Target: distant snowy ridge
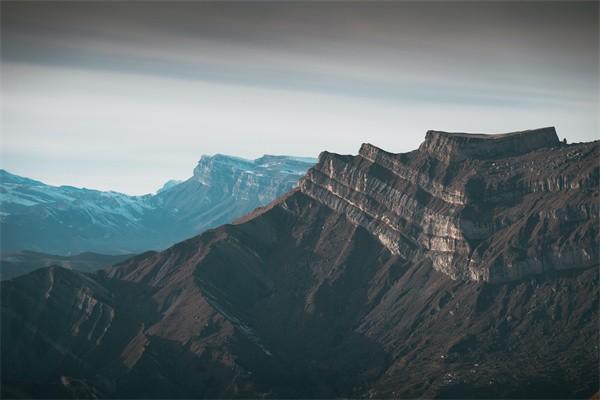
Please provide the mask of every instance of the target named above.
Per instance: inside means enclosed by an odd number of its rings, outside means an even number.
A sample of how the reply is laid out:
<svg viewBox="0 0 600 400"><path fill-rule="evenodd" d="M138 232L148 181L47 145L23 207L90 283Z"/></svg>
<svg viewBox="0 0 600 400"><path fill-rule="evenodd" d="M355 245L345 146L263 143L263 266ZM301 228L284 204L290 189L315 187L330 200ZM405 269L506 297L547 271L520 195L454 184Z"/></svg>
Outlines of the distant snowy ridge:
<svg viewBox="0 0 600 400"><path fill-rule="evenodd" d="M164 191L169 189L183 182L182 180L176 180L172 179L172 180L167 181L161 188L157 190L157 194Z"/></svg>
<svg viewBox="0 0 600 400"><path fill-rule="evenodd" d="M317 160L312 158L265 155L254 160L217 154L212 156L202 156L193 172L193 176L184 181L170 180L154 194L134 196L112 191L104 191L68 186L55 186L0 170L0 208L1 252L31 250L57 254L75 254L86 250L109 254L133 253L148 250L158 250L208 229L231 221L269 202L294 187L298 181Z"/></svg>

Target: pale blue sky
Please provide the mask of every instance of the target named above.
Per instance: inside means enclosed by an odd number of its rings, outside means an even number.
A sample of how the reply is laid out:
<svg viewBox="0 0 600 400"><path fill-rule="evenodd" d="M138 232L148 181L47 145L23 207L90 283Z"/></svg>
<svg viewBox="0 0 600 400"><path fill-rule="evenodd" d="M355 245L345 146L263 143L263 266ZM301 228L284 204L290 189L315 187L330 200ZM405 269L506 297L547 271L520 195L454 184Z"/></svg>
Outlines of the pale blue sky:
<svg viewBox="0 0 600 400"><path fill-rule="evenodd" d="M138 194L153 192L167 180L187 178L201 154L225 153L253 159L265 153L316 156L321 150L354 154L365 141L395 152L416 149L428 129L475 132L504 132L552 125L572 142L598 139L598 6L596 2L473 3L442 2L412 3L156 3L2 2L2 169L53 184L66 184Z"/></svg>

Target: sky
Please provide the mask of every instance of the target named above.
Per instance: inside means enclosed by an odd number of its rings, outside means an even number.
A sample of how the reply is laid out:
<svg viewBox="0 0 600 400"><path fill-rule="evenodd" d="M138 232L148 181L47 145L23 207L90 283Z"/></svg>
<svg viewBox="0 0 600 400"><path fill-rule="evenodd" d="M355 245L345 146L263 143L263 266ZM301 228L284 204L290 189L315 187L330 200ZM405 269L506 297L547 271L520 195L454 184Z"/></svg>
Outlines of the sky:
<svg viewBox="0 0 600 400"><path fill-rule="evenodd" d="M489 1L363 2L359 1L199 2L1 1L1 169L55 185L69 185L134 194L154 193L166 180L188 178L201 155L223 153L252 159L268 153L316 157L322 150L355 155L363 141L396 153L416 149L429 129L464 132L499 133L554 125L560 137L572 142L599 140L599 95L598 1L494 2Z"/></svg>

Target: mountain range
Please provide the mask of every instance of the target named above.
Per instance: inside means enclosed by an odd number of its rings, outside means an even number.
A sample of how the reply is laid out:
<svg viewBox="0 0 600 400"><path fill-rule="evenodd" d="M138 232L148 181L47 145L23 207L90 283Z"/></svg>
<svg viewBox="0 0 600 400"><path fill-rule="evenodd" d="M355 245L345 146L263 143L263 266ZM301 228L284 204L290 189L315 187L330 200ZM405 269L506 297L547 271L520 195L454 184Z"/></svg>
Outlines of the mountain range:
<svg viewBox="0 0 600 400"><path fill-rule="evenodd" d="M198 234L209 228L230 222L259 206L266 204L296 185L298 180L317 160L307 158L268 155L252 160L218 154L213 156L202 156L193 172L193 176L183 182L169 181L155 195L131 196L120 193L77 188L70 186L50 186L38 181L14 175L0 169L0 215L1 247L3 253L26 250L61 255L72 255L84 252L91 252L111 254L129 254L152 250L161 250L177 242Z"/></svg>
<svg viewBox="0 0 600 400"><path fill-rule="evenodd" d="M598 306L600 142L568 144L559 141L554 127L499 135L469 134L428 131L420 148L397 155L365 143L355 156L323 152L295 189L229 224L220 226L159 252L143 253L97 273L82 273L59 267L46 268L2 283L2 396L10 397L229 398L589 398L599 390Z"/></svg>

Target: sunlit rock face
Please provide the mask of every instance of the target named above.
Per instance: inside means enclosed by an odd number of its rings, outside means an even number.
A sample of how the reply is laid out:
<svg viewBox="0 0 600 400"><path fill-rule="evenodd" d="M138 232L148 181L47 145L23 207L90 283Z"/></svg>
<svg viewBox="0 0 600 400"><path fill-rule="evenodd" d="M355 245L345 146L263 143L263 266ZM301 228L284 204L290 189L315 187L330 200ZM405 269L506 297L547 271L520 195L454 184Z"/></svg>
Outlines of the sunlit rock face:
<svg viewBox="0 0 600 400"><path fill-rule="evenodd" d="M494 282L514 280L545 271L588 267L597 263L599 237L597 226L598 216L599 142L566 145L560 142L553 127L535 130L496 135L453 133L430 131L417 151L400 154L389 153L370 144L363 144L357 156L345 156L323 152L317 165L309 171L300 184L302 192L344 215L376 236L391 252L409 260L424 258L432 260L434 268L454 278Z"/></svg>

